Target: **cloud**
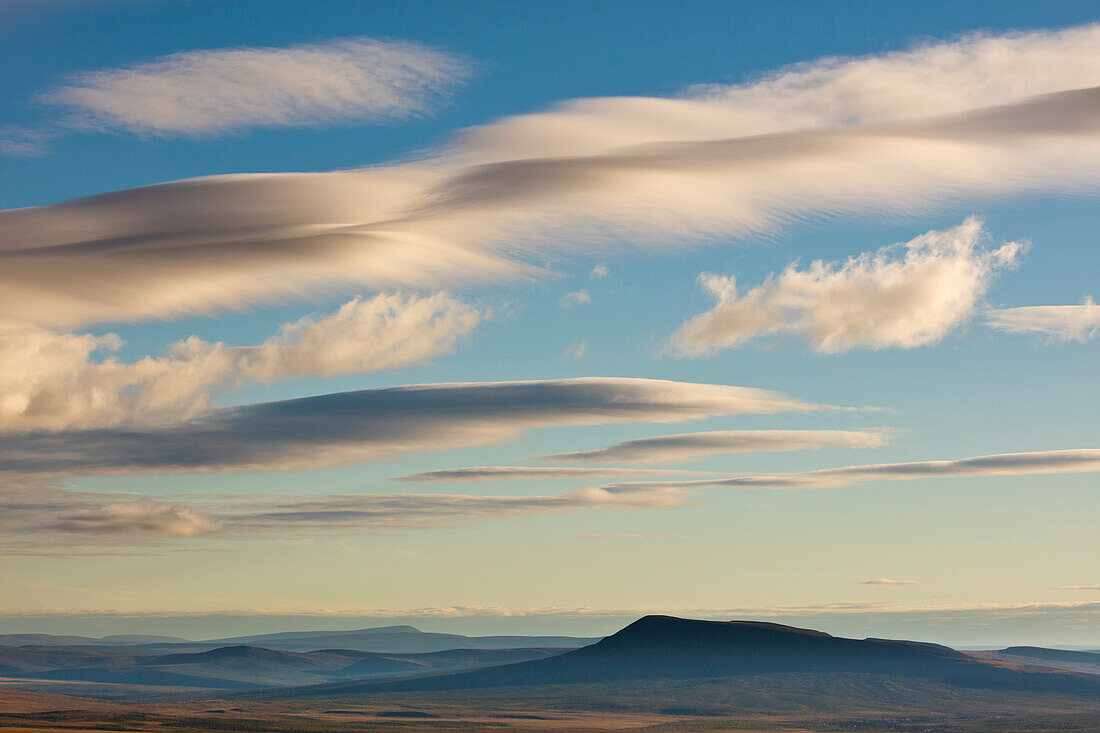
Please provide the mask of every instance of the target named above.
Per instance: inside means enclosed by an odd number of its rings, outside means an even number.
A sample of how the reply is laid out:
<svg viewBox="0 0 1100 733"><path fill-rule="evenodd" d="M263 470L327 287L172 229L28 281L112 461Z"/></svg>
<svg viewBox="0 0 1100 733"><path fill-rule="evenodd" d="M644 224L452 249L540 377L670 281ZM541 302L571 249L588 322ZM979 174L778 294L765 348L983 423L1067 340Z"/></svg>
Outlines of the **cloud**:
<svg viewBox="0 0 1100 733"><path fill-rule="evenodd" d="M569 345L563 351L563 356L576 360L582 359L584 357L586 349L586 341L580 341Z"/></svg>
<svg viewBox="0 0 1100 733"><path fill-rule="evenodd" d="M3 546L23 550L39 547L158 544L165 539L202 536L223 539L273 539L346 533L350 531L436 529L462 526L472 521L609 509L665 509L684 505L688 495L676 489L639 487L617 490L590 488L563 494L527 496L489 496L462 494L351 494L229 497L185 502L145 498L135 499L119 495L41 490L39 498L0 496L0 507L5 509Z"/></svg>
<svg viewBox="0 0 1100 733"><path fill-rule="evenodd" d="M981 476L1011 476L1100 472L1100 449L1077 449L991 455L947 461L927 461L864 465L781 474L745 475L727 478L654 482L639 482L654 487L690 489L708 487L720 487L754 489L818 489L844 487L874 481L889 481ZM613 484L604 488L617 488L631 484Z"/></svg>
<svg viewBox="0 0 1100 733"><path fill-rule="evenodd" d="M132 502L109 504L96 509L81 511L65 516L46 528L63 532L109 534L121 534L144 533L172 536L187 537L213 532L219 528L219 523L194 512L189 508L167 504L147 499Z"/></svg>
<svg viewBox="0 0 1100 733"><path fill-rule="evenodd" d="M661 436L631 440L601 449L537 456L534 460L545 460L571 462L679 463L715 454L815 449L831 446L854 448L879 448L890 441L891 431L884 429L851 430L767 430L715 431Z"/></svg>
<svg viewBox="0 0 1100 733"><path fill-rule="evenodd" d="M734 276L700 275L700 282L718 300L714 308L687 321L672 338L672 344L681 354L696 355L739 346L758 336L792 334L804 339L818 352L834 353L855 349L910 348L935 343L970 317L998 271L1014 264L1023 246L1012 242L995 249L983 246L988 238L979 219L971 218L961 225L946 231L931 231L903 244L860 255L841 264L814 261L807 270L799 270L795 264L744 294L738 294Z"/></svg>
<svg viewBox="0 0 1100 733"><path fill-rule="evenodd" d="M1100 590L1100 583L1095 585L1073 585L1055 586L1055 589L1060 590Z"/></svg>
<svg viewBox="0 0 1100 733"><path fill-rule="evenodd" d="M609 270L606 266L602 265L597 265L592 268L589 276L595 279L599 279L606 278L609 274Z"/></svg>
<svg viewBox="0 0 1100 733"><path fill-rule="evenodd" d="M478 519L526 516L603 509L661 509L682 506L686 501L686 494L674 489L634 487L612 490L589 488L567 494L535 496L480 496L472 495L392 494L336 495L312 499L305 497L265 502L230 510L219 517L228 534L319 532L330 532L348 528L381 529L419 529L452 527Z"/></svg>
<svg viewBox="0 0 1100 733"><path fill-rule="evenodd" d="M604 535L578 535L571 538L577 540L592 540L607 541L630 540L680 539L690 537L686 535L656 534L606 534Z"/></svg>
<svg viewBox="0 0 1100 733"><path fill-rule="evenodd" d="M690 90L680 98L609 98L571 101L545 112L510 118L467 131L443 149L417 160L348 171L217 176L107 194L49 206L0 212L0 316L51 326L201 313L341 290L442 286L538 276L544 263L572 255L600 256L626 246L677 249L705 239L772 233L796 218L849 214L912 215L965 201L1016 192L1092 190L1100 180L1100 91L1086 88L1100 78L1100 25L1060 31L973 37L880 56L814 62L741 86Z"/></svg>
<svg viewBox="0 0 1100 733"><path fill-rule="evenodd" d="M43 130L39 130L12 125L0 125L0 155L16 158L27 158L39 156L46 152L47 143L55 135Z"/></svg>
<svg viewBox="0 0 1100 733"><path fill-rule="evenodd" d="M901 580L885 578L872 579L874 580L863 581L859 584L867 585L886 586L909 585L922 585L921 581L911 580Z"/></svg>
<svg viewBox="0 0 1100 733"><path fill-rule="evenodd" d="M234 347L193 337L173 344L167 356L145 358L132 363L93 359L95 353L116 351L123 344L116 335L63 334L27 325L0 325L0 432L43 429L94 428L194 417L209 408L212 397L250 382L265 384L288 378L311 375L328 377L399 368L451 351L458 340L468 335L487 314L444 293L425 296L382 294L368 299L356 298L321 318L308 317L284 325L278 333L257 346Z"/></svg>
<svg viewBox="0 0 1100 733"><path fill-rule="evenodd" d="M40 100L74 110L73 123L122 129L137 133L197 135L222 133L246 127L312 125L345 120L402 118L427 111L432 102L466 75L465 65L453 56L417 44L357 38L281 48L241 48L191 51L173 54L148 63L84 73L72 77L67 84L42 93Z"/></svg>
<svg viewBox="0 0 1100 733"><path fill-rule="evenodd" d="M578 291L566 293L560 300L561 307L566 308L582 304L589 304L593 301L587 290L582 289Z"/></svg>
<svg viewBox="0 0 1100 733"><path fill-rule="evenodd" d="M993 329L1009 333L1029 333L1042 334L1063 342L1072 340L1084 342L1092 338L1100 329L1100 305L1096 305L1090 296L1081 305L1071 306L1032 306L990 310L985 313L987 324Z"/></svg>
<svg viewBox="0 0 1100 733"><path fill-rule="evenodd" d="M662 475L680 475L703 472L663 469L597 468L559 467L485 466L478 467L445 469L398 477L393 480L412 481L462 481L556 479L570 479L653 476Z"/></svg>
<svg viewBox="0 0 1100 733"><path fill-rule="evenodd" d="M400 452L441 450L503 442L526 429L628 422L677 422L719 415L760 414L831 409L797 401L778 393L743 387L628 378L579 378L542 381L415 385L373 389L212 410L184 423L140 427L13 433L0 439L0 471L11 473L72 474L120 474L156 471L194 471L296 470L388 458Z"/></svg>

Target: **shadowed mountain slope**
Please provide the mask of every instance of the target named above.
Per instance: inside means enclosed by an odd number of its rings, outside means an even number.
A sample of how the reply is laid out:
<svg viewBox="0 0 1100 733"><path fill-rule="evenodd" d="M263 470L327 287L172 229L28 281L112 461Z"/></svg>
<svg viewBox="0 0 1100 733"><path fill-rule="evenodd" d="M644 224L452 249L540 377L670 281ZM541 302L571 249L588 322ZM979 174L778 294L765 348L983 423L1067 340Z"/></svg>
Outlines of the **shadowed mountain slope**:
<svg viewBox="0 0 1100 733"><path fill-rule="evenodd" d="M793 673L852 673L915 677L960 686L1005 689L1054 689L1071 692L1100 692L1100 681L1077 675L1021 666L986 663L960 652L938 645L899 641L846 639L819 632L767 623L702 621L649 615L596 644L546 659L448 675L345 685L326 685L324 690L295 690L295 696L335 695L352 693L459 689L523 685L569 684L655 679L686 679Z"/></svg>

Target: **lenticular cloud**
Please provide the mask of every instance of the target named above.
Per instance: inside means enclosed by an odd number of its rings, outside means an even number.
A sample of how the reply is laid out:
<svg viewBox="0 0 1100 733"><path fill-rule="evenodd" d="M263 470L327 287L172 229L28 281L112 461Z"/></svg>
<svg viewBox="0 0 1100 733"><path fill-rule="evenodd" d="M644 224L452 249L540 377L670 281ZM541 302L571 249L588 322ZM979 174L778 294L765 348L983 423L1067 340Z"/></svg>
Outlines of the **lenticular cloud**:
<svg viewBox="0 0 1100 733"><path fill-rule="evenodd" d="M1100 92L1091 88L1100 77L1100 25L1061 31L974 37L880 56L822 61L785 70L756 83L690 90L679 98L612 98L570 101L549 111L509 118L464 132L449 147L419 160L348 171L210 177L112 193L51 206L0 212L0 317L51 326L208 312L341 289L433 287L534 276L547 258L606 252L628 240L641 246L681 247L685 241L773 232L791 219L821 215L870 213L915 214L961 200L1024 191L1093 189L1100 181Z"/></svg>

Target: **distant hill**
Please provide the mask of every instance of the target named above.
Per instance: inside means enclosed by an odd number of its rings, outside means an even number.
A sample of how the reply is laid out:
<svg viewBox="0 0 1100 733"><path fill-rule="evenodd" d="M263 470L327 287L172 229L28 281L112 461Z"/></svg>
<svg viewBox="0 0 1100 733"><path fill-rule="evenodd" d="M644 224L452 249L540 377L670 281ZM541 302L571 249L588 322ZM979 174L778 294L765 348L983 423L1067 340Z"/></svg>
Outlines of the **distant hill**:
<svg viewBox="0 0 1100 733"><path fill-rule="evenodd" d="M947 647L903 641L846 639L819 632L767 623L738 621L718 622L649 615L593 645L550 658L461 673L373 683L358 683L341 686L327 685L324 690L296 690L297 696L350 694L356 692L425 691L528 685L548 685L664 679L691 679L793 673L871 674L923 679L966 687L1100 692L1100 682L1083 676L1010 665L987 663Z"/></svg>
<svg viewBox="0 0 1100 733"><path fill-rule="evenodd" d="M348 631L313 631L280 633L213 639L199 643L213 646L246 645L286 651L312 651L320 649L343 649L373 652L396 653L423 653L459 649L579 648L598 641L600 637L584 638L561 636L494 636L472 637L455 634L424 632L411 626L389 626Z"/></svg>
<svg viewBox="0 0 1100 733"><path fill-rule="evenodd" d="M140 654L124 648L38 646L0 647L0 675L26 679L130 685L184 687L231 690L264 687L311 685L331 680L372 679L472 669L548 657L563 651L550 649L486 650L450 650L432 653L399 655L332 649L302 653L239 645L192 653Z"/></svg>
<svg viewBox="0 0 1100 733"><path fill-rule="evenodd" d="M50 646L124 646L150 644L192 643L188 640L180 637L149 635L111 635L100 638L79 636L63 636L35 633L37 634L0 634L0 646L22 646L27 645Z"/></svg>
<svg viewBox="0 0 1100 733"><path fill-rule="evenodd" d="M971 652L971 655L981 659L995 660L1041 666L1089 674L1100 675L1100 653L1087 651L1079 651L1027 646L1017 646L993 651Z"/></svg>

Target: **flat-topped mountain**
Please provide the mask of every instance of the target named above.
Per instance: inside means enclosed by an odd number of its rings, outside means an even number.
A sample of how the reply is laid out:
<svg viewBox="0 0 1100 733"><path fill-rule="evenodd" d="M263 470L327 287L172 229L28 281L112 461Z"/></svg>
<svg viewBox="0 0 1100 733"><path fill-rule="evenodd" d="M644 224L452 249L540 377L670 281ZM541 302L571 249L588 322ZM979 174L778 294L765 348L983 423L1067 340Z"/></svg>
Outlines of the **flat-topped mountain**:
<svg viewBox="0 0 1100 733"><path fill-rule="evenodd" d="M412 626L400 625L347 631L316 631L280 633L213 639L199 643L211 646L244 645L287 651L312 651L322 649L341 649L385 653L425 653L457 649L513 649L546 648L570 649L585 646L599 639L562 636L489 636L473 637L456 634L425 632Z"/></svg>
<svg viewBox="0 0 1100 733"><path fill-rule="evenodd" d="M663 616L647 616L597 643L550 658L461 673L357 685L327 686L323 694L342 694L351 692L437 690L524 685L595 683L634 680L711 678L792 673L817 673L872 674L919 678L969 687L1037 689L1095 690L1100 695L1100 681L1082 676L1027 668L1019 665L992 664L940 645L902 641L838 638L822 632L767 623L740 621L722 622L694 620Z"/></svg>

